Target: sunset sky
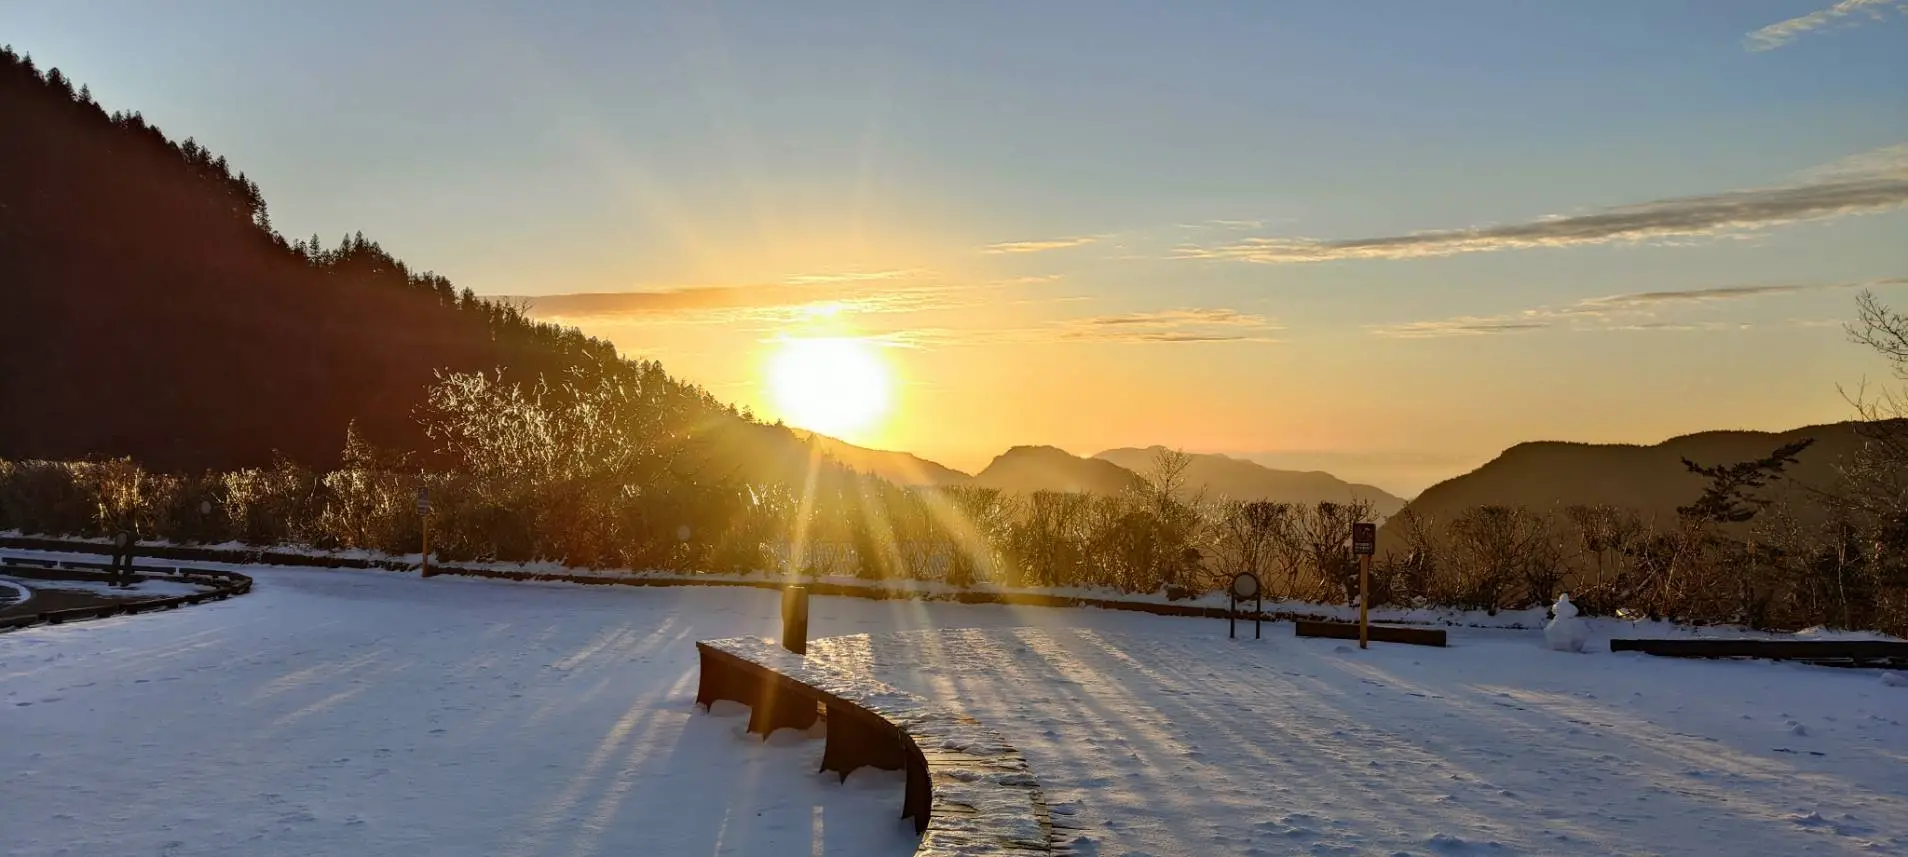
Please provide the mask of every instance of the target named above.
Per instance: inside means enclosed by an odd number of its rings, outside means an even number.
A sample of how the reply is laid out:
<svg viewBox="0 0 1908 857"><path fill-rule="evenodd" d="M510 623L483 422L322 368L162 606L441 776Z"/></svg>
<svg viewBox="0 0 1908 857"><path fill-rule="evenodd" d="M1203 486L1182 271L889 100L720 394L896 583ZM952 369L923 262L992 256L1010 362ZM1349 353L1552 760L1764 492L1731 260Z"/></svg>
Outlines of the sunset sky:
<svg viewBox="0 0 1908 857"><path fill-rule="evenodd" d="M176 139L191 135L259 181L287 237L362 231L401 258L486 294L530 297L536 315L581 327L771 419L788 415L770 385L790 340L848 338L892 377L885 413L847 437L973 470L1012 444L1053 444L1077 453L1157 443L1325 470L1408 494L1530 439L1645 442L1708 428L1783 429L1852 415L1837 389L1886 372L1841 331L1863 286L1908 309L1908 13L1900 0L1617 0L1613 2L914 3L58 2L0 1L0 39L88 85L106 109L136 109Z"/></svg>

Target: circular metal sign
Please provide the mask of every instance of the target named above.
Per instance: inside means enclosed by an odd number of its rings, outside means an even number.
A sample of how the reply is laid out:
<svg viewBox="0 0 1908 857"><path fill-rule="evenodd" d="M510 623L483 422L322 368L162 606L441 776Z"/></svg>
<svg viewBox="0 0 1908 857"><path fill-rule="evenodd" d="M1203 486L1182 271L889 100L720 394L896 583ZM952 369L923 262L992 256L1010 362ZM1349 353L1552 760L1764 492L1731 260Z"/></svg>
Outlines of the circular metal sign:
<svg viewBox="0 0 1908 857"><path fill-rule="evenodd" d="M1260 582L1254 573L1246 572L1235 575L1231 584L1231 594L1236 600L1254 599L1260 594Z"/></svg>
<svg viewBox="0 0 1908 857"><path fill-rule="evenodd" d="M120 531L115 537L115 542L118 547L123 548L130 546L132 541L132 537L130 533L125 531Z"/></svg>

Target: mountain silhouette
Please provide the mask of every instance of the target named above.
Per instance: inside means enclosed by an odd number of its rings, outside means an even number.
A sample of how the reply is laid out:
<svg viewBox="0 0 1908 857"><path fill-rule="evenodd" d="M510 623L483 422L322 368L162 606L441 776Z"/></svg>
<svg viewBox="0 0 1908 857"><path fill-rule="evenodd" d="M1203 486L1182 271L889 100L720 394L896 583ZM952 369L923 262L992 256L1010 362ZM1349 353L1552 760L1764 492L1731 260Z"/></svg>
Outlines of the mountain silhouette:
<svg viewBox="0 0 1908 857"><path fill-rule="evenodd" d="M1184 478L1191 489L1204 488L1209 497L1246 501L1261 500L1307 504L1325 501L1343 503L1358 499L1371 502L1378 517L1389 516L1405 506L1405 500L1373 486L1349 483L1325 472L1276 470L1254 462L1217 454L1192 454ZM1144 448L1123 448L1104 451L1094 456L1140 474L1148 473L1163 446Z"/></svg>
<svg viewBox="0 0 1908 857"><path fill-rule="evenodd" d="M1778 432L1729 430L1704 432L1672 438L1653 445L1604 444L1546 441L1516 444L1473 472L1438 483L1413 499L1405 508L1442 523L1472 507L1484 505L1522 506L1541 511L1559 511L1572 505L1608 505L1632 509L1661 526L1675 522L1677 507L1695 502L1707 485L1705 478L1688 472L1681 462L1684 457L1702 465L1729 464L1761 458L1787 442L1813 437L1815 442L1797 456L1797 463L1763 492L1768 499L1790 503L1805 521L1815 517L1814 491L1831 488L1840 480L1836 465L1864 445L1861 423L1841 422ZM1380 530L1379 551L1402 550L1401 540L1385 526Z"/></svg>
<svg viewBox="0 0 1908 857"><path fill-rule="evenodd" d="M968 474L907 452L880 450L860 446L822 434L796 429L793 434L803 439L812 447L841 465L867 475L879 477L900 486L938 486L971 484L975 479Z"/></svg>
<svg viewBox="0 0 1908 857"><path fill-rule="evenodd" d="M1144 482L1137 474L1110 462L1094 458L1083 458L1051 446L1016 446L999 455L974 477L975 484L1009 493L1028 494L1043 490L1076 493L1115 494L1138 487Z"/></svg>

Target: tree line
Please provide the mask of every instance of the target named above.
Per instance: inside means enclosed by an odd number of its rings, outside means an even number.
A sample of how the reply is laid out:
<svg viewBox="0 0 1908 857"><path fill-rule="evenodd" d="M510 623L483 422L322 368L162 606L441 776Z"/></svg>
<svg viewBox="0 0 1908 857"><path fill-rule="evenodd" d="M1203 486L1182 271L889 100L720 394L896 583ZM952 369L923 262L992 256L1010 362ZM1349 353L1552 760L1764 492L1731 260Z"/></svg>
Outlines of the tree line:
<svg viewBox="0 0 1908 857"><path fill-rule="evenodd" d="M422 528L413 499L420 486L432 491L434 554L446 561L551 561L577 567L931 581L950 587L1086 587L1186 597L1217 590L1238 572L1256 573L1270 599L1355 604L1359 570L1349 544L1353 524L1374 519L1366 502L1301 504L1210 498L1184 480L1190 456L1162 450L1138 487L1112 496L1044 491L1022 496L976 487L905 488L839 467L817 450L774 479L756 479L725 452L721 435L700 430L710 403L653 367L617 380L511 381L496 373L442 373L415 414L446 467L421 467L413 456L377 448L350 430L339 466L319 472L291 462L190 476L147 472L126 459L86 462L0 462L0 530L99 536L127 527L148 538L414 553ZM1867 445L1840 466L1840 484L1809 494L1805 504L1771 502L1765 491L1811 442L1798 440L1750 462L1682 463L1708 486L1666 521L1610 505L1540 509L1485 504L1438 521L1408 508L1384 523L1402 547L1376 559L1370 581L1373 604L1496 611L1538 607L1566 591L1587 614L1790 629L1821 625L1908 633L1908 422L1897 398L1862 400ZM1908 380L1908 321L1865 295L1854 337L1890 356L1902 380Z"/></svg>

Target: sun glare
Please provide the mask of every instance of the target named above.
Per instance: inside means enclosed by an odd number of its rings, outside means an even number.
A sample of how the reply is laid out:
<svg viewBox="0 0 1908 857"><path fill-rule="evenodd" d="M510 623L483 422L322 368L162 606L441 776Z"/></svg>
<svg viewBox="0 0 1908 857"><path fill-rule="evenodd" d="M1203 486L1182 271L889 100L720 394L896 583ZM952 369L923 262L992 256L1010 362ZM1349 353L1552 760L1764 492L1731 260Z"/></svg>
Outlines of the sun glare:
<svg viewBox="0 0 1908 857"><path fill-rule="evenodd" d="M768 385L775 404L788 424L830 435L852 437L872 428L888 412L891 374L871 343L858 338L830 337L786 339L768 361Z"/></svg>

